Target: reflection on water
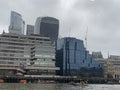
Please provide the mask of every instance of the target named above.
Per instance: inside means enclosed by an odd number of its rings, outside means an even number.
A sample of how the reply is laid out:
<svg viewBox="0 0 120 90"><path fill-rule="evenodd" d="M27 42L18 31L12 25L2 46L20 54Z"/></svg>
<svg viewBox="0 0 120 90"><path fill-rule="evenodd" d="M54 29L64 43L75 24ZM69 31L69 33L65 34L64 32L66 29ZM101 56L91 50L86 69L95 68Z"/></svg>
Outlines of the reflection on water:
<svg viewBox="0 0 120 90"><path fill-rule="evenodd" d="M11 84L7 83L2 83L4 84L0 84L0 90L120 90L120 85L111 85L97 84L91 84L85 87L75 86L74 86L67 84L24 84L10 83Z"/></svg>

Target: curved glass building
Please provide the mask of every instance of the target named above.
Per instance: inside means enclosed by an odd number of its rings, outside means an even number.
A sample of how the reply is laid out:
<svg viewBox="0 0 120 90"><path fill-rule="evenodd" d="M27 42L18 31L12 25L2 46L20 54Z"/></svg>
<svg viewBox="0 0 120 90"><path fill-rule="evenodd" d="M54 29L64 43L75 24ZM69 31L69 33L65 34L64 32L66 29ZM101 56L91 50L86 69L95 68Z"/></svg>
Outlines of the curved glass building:
<svg viewBox="0 0 120 90"><path fill-rule="evenodd" d="M51 17L38 17L35 24L34 34L38 34L43 36L50 37L50 38L52 42L52 43L58 39L59 25L59 20L55 18Z"/></svg>
<svg viewBox="0 0 120 90"><path fill-rule="evenodd" d="M69 37L63 37L65 38L58 39L57 42L56 60L56 64L59 68L60 66L60 72L58 72L58 74L63 75L86 75L86 73L90 75L91 74L96 75L100 75L101 72L99 71L101 68L101 63L98 62L92 58L91 54L89 54L89 50L88 52L84 46L83 41L75 38ZM98 73L97 71L98 69Z"/></svg>
<svg viewBox="0 0 120 90"><path fill-rule="evenodd" d="M22 18L21 14L18 13L14 11L11 11L10 24L9 29L9 33L22 34L24 34L24 31L25 23Z"/></svg>

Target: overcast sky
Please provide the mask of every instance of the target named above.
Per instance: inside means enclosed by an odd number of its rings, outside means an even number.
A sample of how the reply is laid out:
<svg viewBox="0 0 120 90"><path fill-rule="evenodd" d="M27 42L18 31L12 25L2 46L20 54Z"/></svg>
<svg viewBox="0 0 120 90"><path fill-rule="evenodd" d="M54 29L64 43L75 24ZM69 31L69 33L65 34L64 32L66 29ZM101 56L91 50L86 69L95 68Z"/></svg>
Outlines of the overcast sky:
<svg viewBox="0 0 120 90"><path fill-rule="evenodd" d="M10 20L10 14L11 10L15 11L21 14L22 14L23 20L24 18L26 24L30 24L34 25L35 23L36 18L40 16L49 16L57 18L60 20L60 25L59 34L61 37L72 36L70 37L75 37L79 39L85 40L85 37L87 28L88 26L87 43L88 41L87 48L90 52L95 51L102 51L102 52L106 58L108 54L109 51L109 54L118 55L120 55L120 0L0 0L0 32L1 34L4 28L7 33Z"/></svg>

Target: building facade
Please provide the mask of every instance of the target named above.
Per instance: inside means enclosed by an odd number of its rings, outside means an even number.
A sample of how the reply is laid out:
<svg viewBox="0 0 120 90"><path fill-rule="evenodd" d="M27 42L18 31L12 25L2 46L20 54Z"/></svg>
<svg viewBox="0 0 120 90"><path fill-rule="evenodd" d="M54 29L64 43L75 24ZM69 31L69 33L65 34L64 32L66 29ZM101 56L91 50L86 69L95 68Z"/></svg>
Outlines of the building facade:
<svg viewBox="0 0 120 90"><path fill-rule="evenodd" d="M58 39L59 27L59 20L55 19L57 18L49 17L38 17L36 21L34 30L34 34L38 34L46 37L50 37L51 41L53 42L57 40Z"/></svg>
<svg viewBox="0 0 120 90"><path fill-rule="evenodd" d="M109 56L108 54L108 58L103 58L102 53L100 52L94 52L93 51L92 56L97 62L101 63L103 70L103 74L105 78L109 78L120 79L120 56L112 55Z"/></svg>
<svg viewBox="0 0 120 90"><path fill-rule="evenodd" d="M103 56L101 52L92 52L92 58L98 62L101 63L101 64L103 68L106 63L107 65L107 59L103 58Z"/></svg>
<svg viewBox="0 0 120 90"><path fill-rule="evenodd" d="M120 79L120 56L112 55L111 55L106 59L104 59L108 62L104 65L104 70L105 74L104 72L104 77L109 78Z"/></svg>
<svg viewBox="0 0 120 90"><path fill-rule="evenodd" d="M18 13L14 11L11 11L10 21L9 32L10 33L20 34L24 34L25 27L25 23L23 19L22 18L21 14Z"/></svg>
<svg viewBox="0 0 120 90"><path fill-rule="evenodd" d="M75 38L67 37L68 38L63 38L58 40L57 43L57 47L56 62L57 66L61 67L60 68L60 74L63 75L79 75L83 73L83 72L88 70L89 71L90 69L101 68L101 65L99 63L92 59L92 57L89 53L85 48L83 44L83 41Z"/></svg>
<svg viewBox="0 0 120 90"><path fill-rule="evenodd" d="M0 35L0 70L4 70L4 69L8 70L11 74L18 75L51 75L55 75L56 70L58 70L60 69L55 66L55 48L51 43L50 39L46 37L42 37L37 35L28 36L16 34L6 33ZM4 74L3 72L2 74Z"/></svg>
<svg viewBox="0 0 120 90"><path fill-rule="evenodd" d="M27 25L27 28L26 35L29 35L34 34L34 26L32 25Z"/></svg>

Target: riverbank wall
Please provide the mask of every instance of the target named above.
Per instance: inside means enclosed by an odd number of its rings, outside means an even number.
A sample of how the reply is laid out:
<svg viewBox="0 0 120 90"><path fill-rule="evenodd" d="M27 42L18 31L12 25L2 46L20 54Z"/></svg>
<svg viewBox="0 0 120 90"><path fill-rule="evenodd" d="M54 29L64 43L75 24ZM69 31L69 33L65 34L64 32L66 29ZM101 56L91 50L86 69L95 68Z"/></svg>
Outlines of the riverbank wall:
<svg viewBox="0 0 120 90"><path fill-rule="evenodd" d="M75 82L86 81L90 84L106 84L110 83L113 84L111 83L119 84L119 79L112 79L108 78L110 79L106 78L100 78L96 77L88 78L83 77L85 78L81 78L66 76L61 76L57 77L59 76L53 77L23 77L14 76L10 77L0 77L0 80L4 80L4 83L20 83L20 80L26 80L26 83L36 83L41 80L42 81L55 81L57 83L66 83Z"/></svg>

